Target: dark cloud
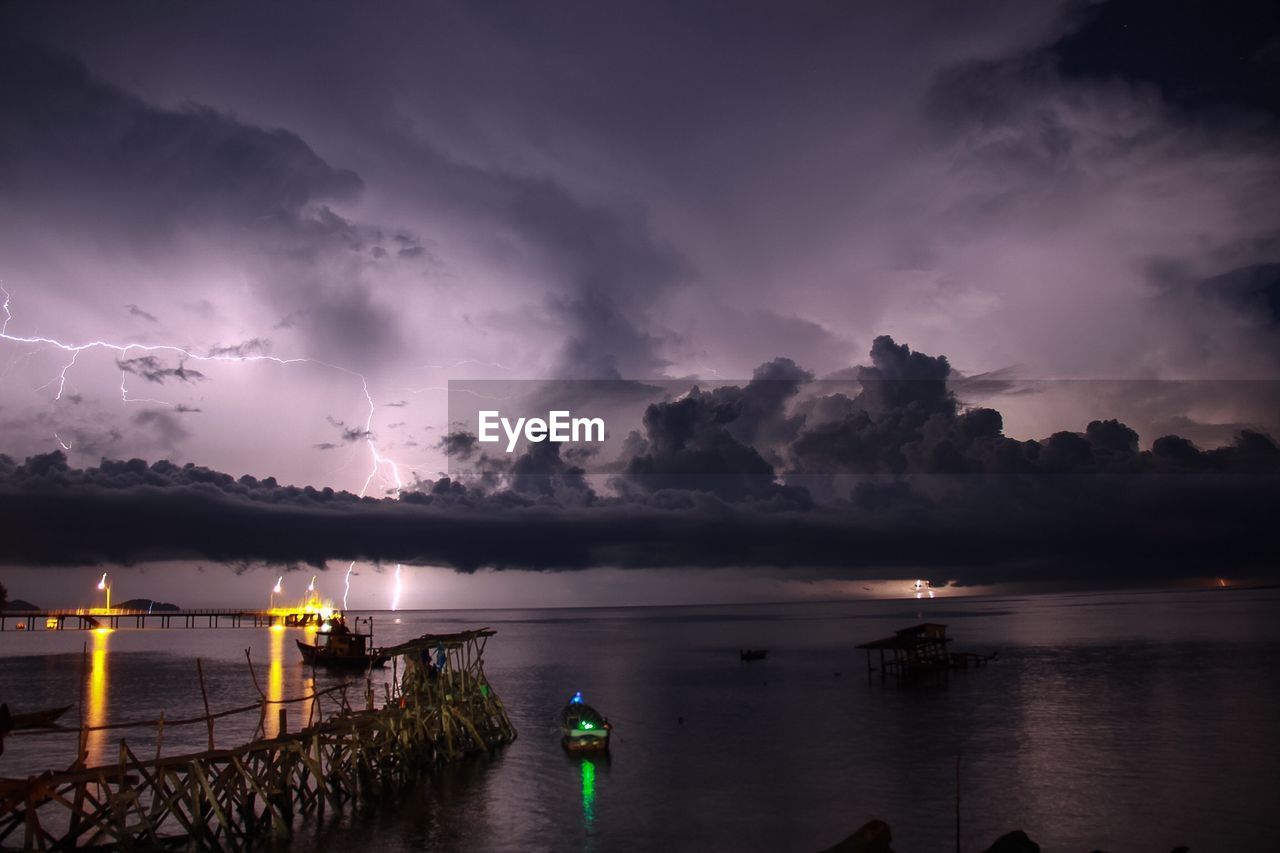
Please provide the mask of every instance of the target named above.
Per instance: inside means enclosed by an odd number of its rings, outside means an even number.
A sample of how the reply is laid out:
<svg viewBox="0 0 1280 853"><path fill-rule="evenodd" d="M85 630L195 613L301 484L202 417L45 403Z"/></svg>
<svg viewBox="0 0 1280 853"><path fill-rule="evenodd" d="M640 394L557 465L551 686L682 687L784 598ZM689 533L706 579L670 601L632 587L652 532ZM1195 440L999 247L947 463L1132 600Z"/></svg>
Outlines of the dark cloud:
<svg viewBox="0 0 1280 853"><path fill-rule="evenodd" d="M207 355L212 358L240 358L263 355L269 353L271 349L271 341L265 338L256 337L234 344L213 346L208 350Z"/></svg>
<svg viewBox="0 0 1280 853"><path fill-rule="evenodd" d="M145 409L136 413L132 419L133 425L148 432L158 445L172 451L190 437L190 433L172 410Z"/></svg>
<svg viewBox="0 0 1280 853"><path fill-rule="evenodd" d="M1106 80L1116 78L1155 85L1167 100L1187 110L1220 112L1225 108L1249 108L1280 116L1280 10L1272 3L1255 0L1186 0L1162 5L1158 12L1139 0L1112 0L1076 7L1082 23L1052 47L1066 75Z"/></svg>
<svg viewBox="0 0 1280 853"><path fill-rule="evenodd" d="M795 424L784 403L800 394L808 375L784 358L767 363L746 386L697 392L647 408L630 463L610 493L597 492L576 462L562 458L557 444L541 443L512 461L495 464L487 481L419 481L397 501L229 475L192 465L105 461L95 468L72 469L61 452L29 457L23 464L0 456L0 512L14 532L0 539L0 561L50 565L190 558L286 563L357 559L447 565L468 572L482 567L567 570L597 567L759 567L845 578L893 570L967 583L1014 579L1154 579L1184 575L1274 571L1275 549L1269 530L1280 485L1280 449L1271 437L1245 429L1230 446L1205 450L1178 436L1162 436L1142 451L1135 431L1115 420L1091 420L1082 433L1060 431L1039 442L1004 438L1000 412L985 408L963 409L946 388L948 362L881 337L872 349L872 365L858 371L863 388L839 420ZM784 485L751 441L764 441L785 458L841 472L849 490L817 499L795 471ZM444 440L460 455L477 454L474 436L455 432ZM41 519L58 518L59 537L44 536ZM162 413L148 410L138 416L160 425Z"/></svg>
<svg viewBox="0 0 1280 853"><path fill-rule="evenodd" d="M151 323L159 323L158 318L154 315L142 309L135 304L130 303L124 306L127 310L130 316L138 318Z"/></svg>
<svg viewBox="0 0 1280 853"><path fill-rule="evenodd" d="M476 435L465 431L451 431L440 439L438 443L442 451L450 457L468 461L478 450L478 440Z"/></svg>
<svg viewBox="0 0 1280 853"><path fill-rule="evenodd" d="M317 199L351 195L361 187L355 174L328 166L295 133L252 127L207 107L193 104L175 112L156 108L93 76L79 60L37 44L8 38L0 54L0 74L7 82L0 94L0 171L9 192L26 191L41 200L41 205L101 205L115 209L103 224L166 232L185 220L204 224L214 219L250 222L265 217L290 216ZM94 216L93 206L81 211Z"/></svg>
<svg viewBox="0 0 1280 853"><path fill-rule="evenodd" d="M116 359L116 365L121 371L138 376L150 382L161 384L172 378L185 383L192 383L206 379L202 372L186 366L185 361L180 360L176 367L169 367L161 358L154 356L142 356L134 358Z"/></svg>
<svg viewBox="0 0 1280 853"><path fill-rule="evenodd" d="M1194 284L1197 295L1207 300L1218 300L1236 310L1245 319L1272 332L1280 331L1280 263L1267 263L1236 269L1203 280Z"/></svg>
<svg viewBox="0 0 1280 853"><path fill-rule="evenodd" d="M753 379L743 387L727 386L703 392L696 387L677 400L649 405L643 416L644 436L628 442L632 455L626 467L628 482L649 491L677 488L708 488L722 498L733 500L749 496L766 499L786 490L776 484L774 466L761 452L790 442L804 419L786 414L785 405L812 376L787 358L778 358L756 369Z"/></svg>
<svg viewBox="0 0 1280 853"><path fill-rule="evenodd" d="M338 429L343 443L352 443L369 439L373 436L372 432L361 426L349 426L344 422L328 415L325 420L332 426ZM316 445L323 449L327 449L327 443L326 446Z"/></svg>
<svg viewBox="0 0 1280 853"><path fill-rule="evenodd" d="M397 351L396 313L376 300L359 257L374 231L340 216L328 205L357 196L363 185L356 173L328 165L294 132L251 125L210 107L192 103L175 110L157 107L95 76L79 60L41 44L9 38L0 49L0 73L7 83L0 95L0 176L10 203L21 204L32 222L48 222L77 233L92 231L95 241L156 257L194 234L242 260L240 275L263 302L289 313L278 328L297 326L319 350L342 354L349 363L366 366ZM134 306L130 313L146 319L149 315Z"/></svg>
<svg viewBox="0 0 1280 853"><path fill-rule="evenodd" d="M1148 465L1152 437L1175 433L1206 449L1275 423L1262 406L1188 405L1199 393L1143 395L1141 412L1089 398L1051 409L1032 376L1252 378L1277 375L1274 294L1266 270L1280 260L1274 122L1266 117L1270 18L1244 9L1207 21L1204 2L1143 16L1126 0L1097 4L1013 4L981 0L967 5L765 5L729 15L703 4L541 5L403 4L384 15L354 15L338 6L76 8L14 3L0 10L4 91L0 93L0 273L22 298L13 329L94 341L130 331L144 340L233 356L270 351L358 370L379 405L375 428L388 435L382 401L414 394L412 422L450 422L433 395L447 374L589 377L740 376L778 352L845 382L842 392L807 379L702 386L692 404L659 393L622 410L608 456L530 457L515 488L512 461L486 458L469 490L572 502L582 493L558 466L608 472L634 502L705 492L730 505L796 501L802 488L819 508L853 500L857 477L1043 476L1084 466ZM290 480L360 487L364 466L331 469L317 453L288 454L291 441L340 445L367 435L314 433L307 399L354 422L360 386L312 365L222 366L199 401L207 410L184 457ZM87 394L97 441L75 442L78 463L105 455L167 456L117 403L108 354L85 352L66 387ZM59 408L38 392L66 363L9 341L5 415ZM883 346L866 373L838 370L885 328L978 374L964 385L936 359ZM50 446L50 424L26 418L3 435L5 449L22 457ZM1138 452L1123 455L1124 433L1087 423L1113 417L1140 433ZM164 319L163 329L126 321L119 305L140 304ZM254 416L253 448L223 439ZM1179 46L1197 28L1213 42L1194 55ZM885 487L866 506L888 508L903 492ZM938 495L910 490L919 506L937 507ZM440 467L424 439L422 470ZM990 368L1028 364L1024 377ZM648 430L640 413L661 401Z"/></svg>
<svg viewBox="0 0 1280 853"><path fill-rule="evenodd" d="M289 487L161 463L105 463L98 469L68 470L60 453L17 464L4 460L0 505L14 532L0 542L0 561L51 565L184 558L289 562L361 559L449 565L464 571L483 567L572 570L596 566L749 567L816 570L831 577L865 576L888 569L971 582L1007 579L1136 579L1274 569L1274 553L1266 532L1276 495L1274 477L1191 475L1059 479L1050 493L1024 478L952 499L931 500L904 483L868 484L846 505L800 507L785 501L726 502L704 491L660 491L643 500L611 500L573 506L508 491L481 497L446 479L397 501L365 499L328 490ZM40 532L49 518L57 518L61 535L52 538ZM1033 503L1018 493L1023 486L1039 496Z"/></svg>

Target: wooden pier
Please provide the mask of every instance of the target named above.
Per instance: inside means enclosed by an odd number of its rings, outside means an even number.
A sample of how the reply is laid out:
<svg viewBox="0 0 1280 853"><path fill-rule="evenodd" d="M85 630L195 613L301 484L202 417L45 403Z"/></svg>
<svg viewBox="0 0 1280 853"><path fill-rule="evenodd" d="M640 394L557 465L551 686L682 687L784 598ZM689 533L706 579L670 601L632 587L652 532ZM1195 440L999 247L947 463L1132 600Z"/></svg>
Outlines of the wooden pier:
<svg viewBox="0 0 1280 853"><path fill-rule="evenodd" d="M63 609L0 612L0 632L11 625L19 630L54 630L135 627L183 628L266 627L279 624L302 625L297 619L315 615L307 613L284 613L280 611L226 608L212 609L156 610L158 611L93 608ZM314 619L318 624L318 615Z"/></svg>
<svg viewBox="0 0 1280 853"><path fill-rule="evenodd" d="M294 822L301 815L341 809L356 800L381 797L439 763L502 747L517 736L504 708L485 678L482 655L486 641L496 632L484 629L446 635L427 635L384 651L394 656L397 675L394 685L384 685L383 704L378 708L369 676L295 699L270 700L259 691L259 702L215 713L208 711L200 718L172 721L154 720L79 727L79 756L70 769L21 779L0 779L0 845L44 850L85 846L116 849L127 848L245 849L291 835ZM207 725L210 748L197 753L165 757L139 758L122 737L116 763L84 767L86 737L93 731L155 728L160 745L166 726ZM230 749L215 748L215 721L234 714L259 712L259 739ZM287 704L309 701L313 717L323 695L334 701L335 711L328 719L310 719L297 733L287 733ZM278 736L265 738L266 723L274 705L281 724ZM363 708L352 707L348 693L362 690Z"/></svg>

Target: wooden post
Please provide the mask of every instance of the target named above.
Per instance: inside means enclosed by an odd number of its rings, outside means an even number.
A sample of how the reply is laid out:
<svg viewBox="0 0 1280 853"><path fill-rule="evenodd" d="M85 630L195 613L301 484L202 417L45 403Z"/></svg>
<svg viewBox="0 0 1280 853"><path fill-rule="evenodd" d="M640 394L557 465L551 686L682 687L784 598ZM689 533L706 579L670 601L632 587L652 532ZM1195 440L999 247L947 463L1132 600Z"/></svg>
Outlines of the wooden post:
<svg viewBox="0 0 1280 853"><path fill-rule="evenodd" d="M327 723L319 702L326 696L338 696L343 710L351 708L345 683L289 700L311 701L309 714L321 723L292 736L172 759L161 759L164 728L206 722L211 748L214 743L213 721L201 659L196 664L206 714L199 718L122 723L117 727L157 726L156 760L141 762L121 740L119 767L102 766L86 774L82 766L30 779L0 807L0 844L61 849L95 839L104 844L126 845L147 840L149 847L172 846L184 841L193 849L211 846L234 848L265 830L263 823L271 820L273 835L288 837L292 814L339 809L378 783L405 782L416 763L435 763L511 741L516 734L498 697L488 691L475 638L463 633L448 658L447 677L436 683L408 659L395 703L386 684L387 706L372 714L331 717ZM222 711L217 716L252 712L270 701ZM92 685L82 679L81 721ZM286 709L278 708L281 736L288 732ZM90 726L81 725L82 742Z"/></svg>
<svg viewBox="0 0 1280 853"><path fill-rule="evenodd" d="M955 829L956 853L960 853L961 849L961 804L960 785L961 781L960 770L960 761L961 757L960 752L957 752L955 763Z"/></svg>
<svg viewBox="0 0 1280 853"><path fill-rule="evenodd" d="M278 736L283 736L287 734L287 718L288 716L286 707L280 707L278 710Z"/></svg>
<svg viewBox="0 0 1280 853"><path fill-rule="evenodd" d="M214 722L210 710L207 693L203 676L201 659L197 658L197 665L199 681L205 712L206 721L208 726L208 749L213 751L214 747Z"/></svg>
<svg viewBox="0 0 1280 853"><path fill-rule="evenodd" d="M82 647L81 688L79 702L80 732L78 738L78 745L75 766L80 767L85 765L87 746L87 737L85 711L85 694L88 676L88 663L87 642Z"/></svg>

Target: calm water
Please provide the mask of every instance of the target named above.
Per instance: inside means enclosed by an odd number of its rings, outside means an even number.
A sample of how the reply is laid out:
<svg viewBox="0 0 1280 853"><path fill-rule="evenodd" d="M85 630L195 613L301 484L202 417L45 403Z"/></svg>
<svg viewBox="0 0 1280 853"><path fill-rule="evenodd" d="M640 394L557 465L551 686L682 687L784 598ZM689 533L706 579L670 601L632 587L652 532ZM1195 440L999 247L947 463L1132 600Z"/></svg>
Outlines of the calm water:
<svg viewBox="0 0 1280 853"><path fill-rule="evenodd" d="M310 849L318 839L337 849L418 850L706 850L813 851L832 844L873 816L890 822L899 851L954 850L955 756L960 755L964 849L980 850L1009 828L1023 828L1048 851L1165 851L1184 843L1196 851L1280 851L1280 619L1280 591L1264 590L718 607L414 613L375 618L379 643L483 624L499 630L486 652L486 671L520 731L520 738L495 759L467 761L373 809L303 827L294 849ZM243 650L250 647L262 689L276 696L300 695L311 685L292 643L301 632L222 629L0 634L0 696L17 708L77 702L84 667L86 714L94 721L198 715L202 710L194 658L201 656L214 710L251 702L256 695ZM863 657L852 646L922 619L947 623L957 649L1000 653L992 666L909 687L867 679ZM609 760L569 760L559 748L555 714L575 689L611 717L616 726ZM0 774L11 776L72 760L74 738L10 738L0 762ZM230 745L252 734L257 718L218 722L217 744ZM203 746L205 729L167 730L164 753ZM741 664L736 651L745 645L770 648L766 663ZM141 730L128 741L139 754L155 753L154 735ZM90 747L105 760L115 755L118 742L100 736Z"/></svg>

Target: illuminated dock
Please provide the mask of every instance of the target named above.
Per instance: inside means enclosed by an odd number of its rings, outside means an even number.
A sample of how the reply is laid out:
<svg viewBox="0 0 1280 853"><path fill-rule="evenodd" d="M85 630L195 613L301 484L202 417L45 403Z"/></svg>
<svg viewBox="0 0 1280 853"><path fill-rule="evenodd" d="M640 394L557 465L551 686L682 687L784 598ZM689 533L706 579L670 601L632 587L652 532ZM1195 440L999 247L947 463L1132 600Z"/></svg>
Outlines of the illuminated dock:
<svg viewBox="0 0 1280 853"><path fill-rule="evenodd" d="M353 804L383 802L388 793L421 781L433 784L422 772L475 754L490 754L515 740L516 731L483 669L483 650L494 630L485 628L452 634L422 636L383 651L395 657L395 679L383 685L385 701L379 708L368 674L303 696L284 698L273 680L268 692L261 691L246 650L256 701L213 712L197 659L205 715L183 719L167 718L107 721L104 711L90 708L77 728L48 727L10 732L10 736L50 738L76 733L76 759L68 769L51 757L52 770L23 778L0 778L0 844L6 849L131 849L252 850L285 842L306 816L353 809ZM163 731L180 726L208 727L208 749L192 753L162 756ZM257 716L260 722L249 743L217 747L214 722L236 715ZM140 755L123 737L115 749L106 742L114 734L148 729L156 731L156 755ZM105 697L105 674L97 648L89 685L90 696ZM307 703L306 723L296 733L287 726L289 704ZM191 612L196 617L241 615L244 623L255 611ZM319 700L324 695L335 705L327 716Z"/></svg>
<svg viewBox="0 0 1280 853"><path fill-rule="evenodd" d="M290 627L318 626L328 615L340 611L320 611L308 609L237 609L233 608L158 610L136 610L93 608L80 608L14 612L0 612L0 630L90 630L100 628L224 628L285 626Z"/></svg>

